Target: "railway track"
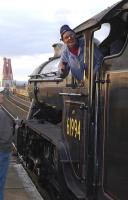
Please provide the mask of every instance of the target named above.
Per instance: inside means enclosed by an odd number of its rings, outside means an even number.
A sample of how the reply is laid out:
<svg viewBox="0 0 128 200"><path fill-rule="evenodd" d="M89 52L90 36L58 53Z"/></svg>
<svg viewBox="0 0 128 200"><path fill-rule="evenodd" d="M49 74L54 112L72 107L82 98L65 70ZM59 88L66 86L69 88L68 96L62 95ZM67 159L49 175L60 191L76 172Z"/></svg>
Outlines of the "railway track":
<svg viewBox="0 0 128 200"><path fill-rule="evenodd" d="M27 116L31 102L29 101L23 100L23 99L16 96L10 93L9 94L4 96L4 102L3 107L6 111L7 112L8 112L11 117L12 115L12 118L17 119L17 118L20 119L26 119L27 117Z"/></svg>

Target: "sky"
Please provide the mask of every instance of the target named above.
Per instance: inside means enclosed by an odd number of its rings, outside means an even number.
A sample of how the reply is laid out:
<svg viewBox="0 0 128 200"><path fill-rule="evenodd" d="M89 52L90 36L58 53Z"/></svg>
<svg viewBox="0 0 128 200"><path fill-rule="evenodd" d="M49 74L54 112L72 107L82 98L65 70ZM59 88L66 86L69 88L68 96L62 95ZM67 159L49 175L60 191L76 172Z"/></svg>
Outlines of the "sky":
<svg viewBox="0 0 128 200"><path fill-rule="evenodd" d="M60 36L59 32L60 28L63 24L68 24L72 28L74 28L94 15L98 13L109 6L113 5L115 3L119 0L79 0L42 0L0 0L0 70L3 66L3 57L11 58L14 80L28 80L29 75L34 71L34 69L53 55L53 49L52 45L55 43L60 42Z"/></svg>

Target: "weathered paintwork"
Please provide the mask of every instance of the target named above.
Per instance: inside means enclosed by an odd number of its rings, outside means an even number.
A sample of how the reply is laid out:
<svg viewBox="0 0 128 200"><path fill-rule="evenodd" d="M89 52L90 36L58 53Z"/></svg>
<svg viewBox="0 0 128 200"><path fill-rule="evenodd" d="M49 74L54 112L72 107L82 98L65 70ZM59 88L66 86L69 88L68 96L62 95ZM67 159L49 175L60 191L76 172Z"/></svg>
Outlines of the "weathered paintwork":
<svg viewBox="0 0 128 200"><path fill-rule="evenodd" d="M78 37L82 37L86 38L85 49L85 61L88 67L88 74L85 70L83 82L79 83L69 74L66 79L59 78L57 71L57 65L59 62L59 58L54 58L45 63L36 70L29 79L29 93L34 102L28 120L24 122L19 131L19 153L24 156L26 162L30 168L36 170L36 175L43 181L47 181L51 190L57 191L57 198L61 198L71 200L127 200L128 194L127 186L128 184L128 139L127 135L128 131L128 44L127 36L128 32L128 1L124 0L103 11L89 20L83 23L74 29ZM100 64L98 72L94 74L93 66L94 48L94 32L99 29L103 23L109 23L111 28L109 34L105 40L98 45L103 55L103 59ZM36 167L35 163L41 164ZM37 171L41 172L38 175ZM121 46L117 46L121 43ZM52 68L52 62L54 63ZM26 151L28 156L26 157Z"/></svg>

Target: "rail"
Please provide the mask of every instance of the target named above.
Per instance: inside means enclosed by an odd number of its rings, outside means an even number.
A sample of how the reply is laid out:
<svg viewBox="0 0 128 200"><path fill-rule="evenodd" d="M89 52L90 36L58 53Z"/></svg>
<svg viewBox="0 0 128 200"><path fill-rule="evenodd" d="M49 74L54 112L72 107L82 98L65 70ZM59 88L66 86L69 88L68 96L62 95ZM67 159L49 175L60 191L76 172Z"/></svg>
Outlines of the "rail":
<svg viewBox="0 0 128 200"><path fill-rule="evenodd" d="M30 105L30 101L23 100L23 99L19 97L12 94L13 93L8 93L8 94L4 96L4 100L3 107L8 113L16 119L16 118L21 119L26 119L29 109Z"/></svg>

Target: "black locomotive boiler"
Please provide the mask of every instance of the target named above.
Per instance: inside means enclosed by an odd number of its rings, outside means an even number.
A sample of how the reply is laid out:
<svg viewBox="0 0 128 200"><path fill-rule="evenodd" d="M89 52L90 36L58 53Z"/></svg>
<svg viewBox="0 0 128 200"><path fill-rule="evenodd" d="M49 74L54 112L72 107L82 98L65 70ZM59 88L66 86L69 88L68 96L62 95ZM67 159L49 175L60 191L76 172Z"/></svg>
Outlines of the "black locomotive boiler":
<svg viewBox="0 0 128 200"><path fill-rule="evenodd" d="M17 134L17 148L25 163L27 168L33 172L38 180L49 192L50 196L45 195L44 199L85 200L127 200L128 196L128 121L128 42L127 38L128 28L128 1L123 0L83 23L74 29L78 37L82 37L86 38L85 47L85 61L88 67L88 75L85 71L84 79L81 83L73 78L71 72L64 80L58 76L58 65L60 58L55 57L44 63L37 68L30 77L28 85L29 96L32 100L27 119L22 121ZM99 38L99 47L102 52L104 57L98 72L94 75L93 64L93 57L94 38L103 26L109 28L109 32L105 39Z"/></svg>

